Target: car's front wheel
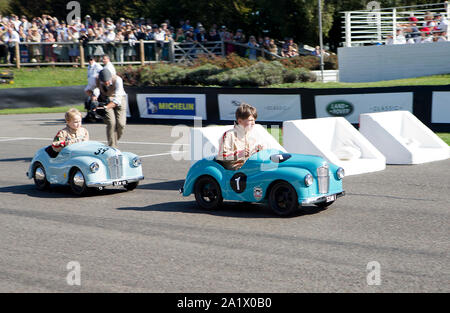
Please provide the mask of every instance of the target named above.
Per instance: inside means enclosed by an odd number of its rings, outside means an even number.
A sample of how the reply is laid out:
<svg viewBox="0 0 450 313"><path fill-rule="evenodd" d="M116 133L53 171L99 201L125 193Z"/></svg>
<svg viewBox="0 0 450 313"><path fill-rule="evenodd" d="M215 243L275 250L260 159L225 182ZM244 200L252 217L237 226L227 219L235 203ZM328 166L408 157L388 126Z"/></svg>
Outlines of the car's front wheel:
<svg viewBox="0 0 450 313"><path fill-rule="evenodd" d="M206 209L208 210L217 208L222 204L223 200L220 186L214 178L210 176L201 176L196 182L194 188L195 197L198 204L202 209Z"/></svg>
<svg viewBox="0 0 450 313"><path fill-rule="evenodd" d="M83 174L80 169L76 168L74 168L71 172L70 176L69 177L69 184L73 193L77 195L82 195L86 193L88 188L87 189L85 178Z"/></svg>
<svg viewBox="0 0 450 313"><path fill-rule="evenodd" d="M292 185L283 181L275 183L270 190L269 197L269 205L273 212L281 216L287 216L293 213L298 207L298 199L296 190L294 189Z"/></svg>
<svg viewBox="0 0 450 313"><path fill-rule="evenodd" d="M131 191L135 189L138 186L139 182L132 182L134 183L129 183L124 186L127 191Z"/></svg>
<svg viewBox="0 0 450 313"><path fill-rule="evenodd" d="M36 163L35 167L34 165L34 169L33 176L34 182L38 190L44 190L48 188L50 184L49 183L46 176L46 172L42 164L40 163Z"/></svg>

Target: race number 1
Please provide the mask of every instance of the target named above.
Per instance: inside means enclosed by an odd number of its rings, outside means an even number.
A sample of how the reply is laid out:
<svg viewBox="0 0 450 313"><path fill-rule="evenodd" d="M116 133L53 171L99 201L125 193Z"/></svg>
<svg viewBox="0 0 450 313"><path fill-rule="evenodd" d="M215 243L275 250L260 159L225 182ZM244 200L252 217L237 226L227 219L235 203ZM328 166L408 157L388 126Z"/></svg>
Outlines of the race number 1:
<svg viewBox="0 0 450 313"><path fill-rule="evenodd" d="M231 178L230 182L231 188L237 193L241 193L245 191L246 187L247 176L243 173L237 173Z"/></svg>

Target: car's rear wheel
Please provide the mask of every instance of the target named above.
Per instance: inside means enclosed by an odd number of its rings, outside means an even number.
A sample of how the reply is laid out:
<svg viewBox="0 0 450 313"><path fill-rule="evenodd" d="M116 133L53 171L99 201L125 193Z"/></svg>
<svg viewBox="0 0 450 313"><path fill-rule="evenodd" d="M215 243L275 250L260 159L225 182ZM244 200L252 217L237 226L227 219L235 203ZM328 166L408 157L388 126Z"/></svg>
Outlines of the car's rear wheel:
<svg viewBox="0 0 450 313"><path fill-rule="evenodd" d="M139 182L131 182L133 183L129 183L124 186L127 191L131 191L135 189L138 186Z"/></svg>
<svg viewBox="0 0 450 313"><path fill-rule="evenodd" d="M73 193L77 195L82 195L86 193L88 189L86 185L85 177L84 176L80 169L76 168L74 168L71 172L71 173L69 177L69 184Z"/></svg>
<svg viewBox="0 0 450 313"><path fill-rule="evenodd" d="M50 184L49 183L46 176L46 172L42 164L40 163L36 163L36 165L34 167L33 176L34 182L38 190L44 190L48 188Z"/></svg>
<svg viewBox="0 0 450 313"><path fill-rule="evenodd" d="M293 213L298 207L298 200L297 193L291 184L281 181L274 184L271 188L269 194L269 205L273 212L281 216L287 216Z"/></svg>
<svg viewBox="0 0 450 313"><path fill-rule="evenodd" d="M215 179L210 176L201 176L196 182L194 188L195 197L198 204L201 208L209 210L218 208L222 204L223 200L220 186Z"/></svg>

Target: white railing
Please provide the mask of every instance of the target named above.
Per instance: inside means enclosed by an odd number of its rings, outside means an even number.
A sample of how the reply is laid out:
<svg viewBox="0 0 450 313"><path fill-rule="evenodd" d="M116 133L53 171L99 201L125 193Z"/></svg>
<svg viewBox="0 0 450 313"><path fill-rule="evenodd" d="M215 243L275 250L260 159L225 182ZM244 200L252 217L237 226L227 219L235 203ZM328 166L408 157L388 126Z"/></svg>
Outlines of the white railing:
<svg viewBox="0 0 450 313"><path fill-rule="evenodd" d="M342 12L344 24L343 27L343 45L346 47L358 46L370 44L385 44L387 39L391 39L395 42L397 35L397 31L401 30L406 32L410 31L411 16L417 18L417 27L419 30L424 27L429 16L434 16L438 13L442 14L442 19L449 19L450 13L450 7L447 2L441 3L419 5L390 8L380 8L378 2L372 0L368 6L368 10L352 11ZM450 35L447 31L447 40L450 40Z"/></svg>

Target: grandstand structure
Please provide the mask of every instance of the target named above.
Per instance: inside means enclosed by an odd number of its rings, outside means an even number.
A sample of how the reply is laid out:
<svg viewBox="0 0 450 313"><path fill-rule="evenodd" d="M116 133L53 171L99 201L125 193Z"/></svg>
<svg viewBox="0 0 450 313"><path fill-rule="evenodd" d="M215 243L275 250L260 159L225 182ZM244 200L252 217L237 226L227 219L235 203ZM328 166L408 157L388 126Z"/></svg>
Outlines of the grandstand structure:
<svg viewBox="0 0 450 313"><path fill-rule="evenodd" d="M368 45L382 44L386 44L386 39L391 35L395 41L397 34L397 30L401 30L405 28L404 24L409 24L411 16L418 19L418 27L421 28L425 19L426 14L430 13L434 15L438 13L442 14L443 18L449 18L450 14L450 7L447 2L409 6L386 8L379 8L377 2L373 1L368 4L368 10L348 11L342 12L343 24L343 47L352 47ZM447 32L447 40L450 40L450 34Z"/></svg>
<svg viewBox="0 0 450 313"><path fill-rule="evenodd" d="M450 64L447 59L450 54L450 37L447 31L450 9L448 2L391 8L379 8L377 2L371 1L367 10L343 12L344 25L343 36L343 47L338 48L339 76L339 82L371 82L410 78L450 73Z"/></svg>

